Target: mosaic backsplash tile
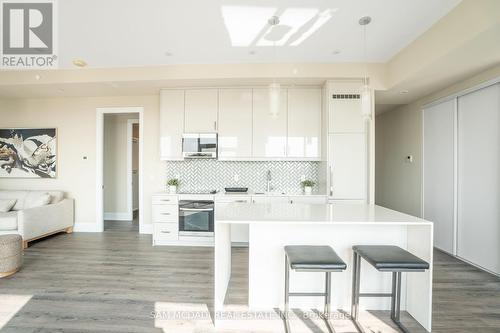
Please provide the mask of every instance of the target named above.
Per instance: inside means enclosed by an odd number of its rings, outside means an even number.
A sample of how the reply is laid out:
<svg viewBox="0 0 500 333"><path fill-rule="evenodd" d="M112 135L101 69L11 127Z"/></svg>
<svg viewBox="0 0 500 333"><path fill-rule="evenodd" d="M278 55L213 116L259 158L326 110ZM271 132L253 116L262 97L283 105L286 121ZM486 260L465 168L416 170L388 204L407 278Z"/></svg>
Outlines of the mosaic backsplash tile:
<svg viewBox="0 0 500 333"><path fill-rule="evenodd" d="M300 183L302 176L318 184L320 162L300 161L233 161L203 160L198 160L172 161L167 162L166 173L166 179L175 178L179 178L181 183L179 190L186 192L200 190L218 190L223 191L224 187L248 187L250 191L258 192L262 192L266 190L267 178L267 170L271 171L271 183L273 191L281 191L292 194L303 192ZM313 191L317 190L317 185L314 186ZM239 180L235 182L235 174Z"/></svg>

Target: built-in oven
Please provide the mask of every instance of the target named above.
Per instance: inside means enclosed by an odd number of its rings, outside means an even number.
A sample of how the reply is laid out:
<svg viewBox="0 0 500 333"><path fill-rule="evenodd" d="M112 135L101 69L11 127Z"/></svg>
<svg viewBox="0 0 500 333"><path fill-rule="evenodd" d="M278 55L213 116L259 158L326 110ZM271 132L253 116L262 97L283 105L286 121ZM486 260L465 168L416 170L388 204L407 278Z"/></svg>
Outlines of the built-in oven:
<svg viewBox="0 0 500 333"><path fill-rule="evenodd" d="M182 139L182 149L184 158L217 158L217 134L213 133L204 133L200 134L183 134Z"/></svg>
<svg viewBox="0 0 500 333"><path fill-rule="evenodd" d="M208 237L214 237L214 201L208 200L181 200L179 203L179 236Z"/></svg>

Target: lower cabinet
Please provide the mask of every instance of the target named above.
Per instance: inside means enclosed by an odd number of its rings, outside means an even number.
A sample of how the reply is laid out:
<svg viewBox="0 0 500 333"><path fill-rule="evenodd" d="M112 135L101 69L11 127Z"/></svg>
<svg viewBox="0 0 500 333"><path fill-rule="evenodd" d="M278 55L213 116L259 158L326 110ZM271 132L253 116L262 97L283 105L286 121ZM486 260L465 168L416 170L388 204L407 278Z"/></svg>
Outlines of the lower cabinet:
<svg viewBox="0 0 500 333"><path fill-rule="evenodd" d="M153 245L168 245L169 243L178 241L178 199L176 195L157 194L159 195L153 195L152 204L153 241Z"/></svg>

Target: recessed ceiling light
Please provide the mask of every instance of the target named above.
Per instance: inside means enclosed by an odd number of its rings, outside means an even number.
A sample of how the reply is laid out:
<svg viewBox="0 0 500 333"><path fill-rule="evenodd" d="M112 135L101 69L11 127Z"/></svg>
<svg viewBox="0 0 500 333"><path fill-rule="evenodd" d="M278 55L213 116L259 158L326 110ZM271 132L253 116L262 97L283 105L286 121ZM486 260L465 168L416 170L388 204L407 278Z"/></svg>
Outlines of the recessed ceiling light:
<svg viewBox="0 0 500 333"><path fill-rule="evenodd" d="M339 50L335 50L331 53L334 55L337 55L341 53L341 51Z"/></svg>
<svg viewBox="0 0 500 333"><path fill-rule="evenodd" d="M41 76L37 74L36 76L35 74L35 78L37 81L41 79Z"/></svg>
<svg viewBox="0 0 500 333"><path fill-rule="evenodd" d="M169 57L173 55L173 53L172 53L168 51L163 54L168 57Z"/></svg>
<svg viewBox="0 0 500 333"><path fill-rule="evenodd" d="M252 50L248 52L250 56L251 55L255 55L256 53L256 51Z"/></svg>
<svg viewBox="0 0 500 333"><path fill-rule="evenodd" d="M410 92L407 90L402 90L398 93L402 94L406 94Z"/></svg>
<svg viewBox="0 0 500 333"><path fill-rule="evenodd" d="M82 68L87 66L87 63L82 59L75 59L72 61L73 65L74 65L78 67L82 67Z"/></svg>

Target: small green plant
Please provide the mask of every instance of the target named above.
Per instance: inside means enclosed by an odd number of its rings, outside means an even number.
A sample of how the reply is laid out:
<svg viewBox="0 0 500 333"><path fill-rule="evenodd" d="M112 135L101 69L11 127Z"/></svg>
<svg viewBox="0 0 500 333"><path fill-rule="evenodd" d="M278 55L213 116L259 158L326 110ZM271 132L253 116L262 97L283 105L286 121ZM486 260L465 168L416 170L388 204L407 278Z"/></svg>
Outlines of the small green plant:
<svg viewBox="0 0 500 333"><path fill-rule="evenodd" d="M180 183L179 179L175 178L171 178L173 179L169 179L167 183L168 186L179 186Z"/></svg>
<svg viewBox="0 0 500 333"><path fill-rule="evenodd" d="M315 182L311 180L305 180L301 182L302 187L313 187L315 184Z"/></svg>

